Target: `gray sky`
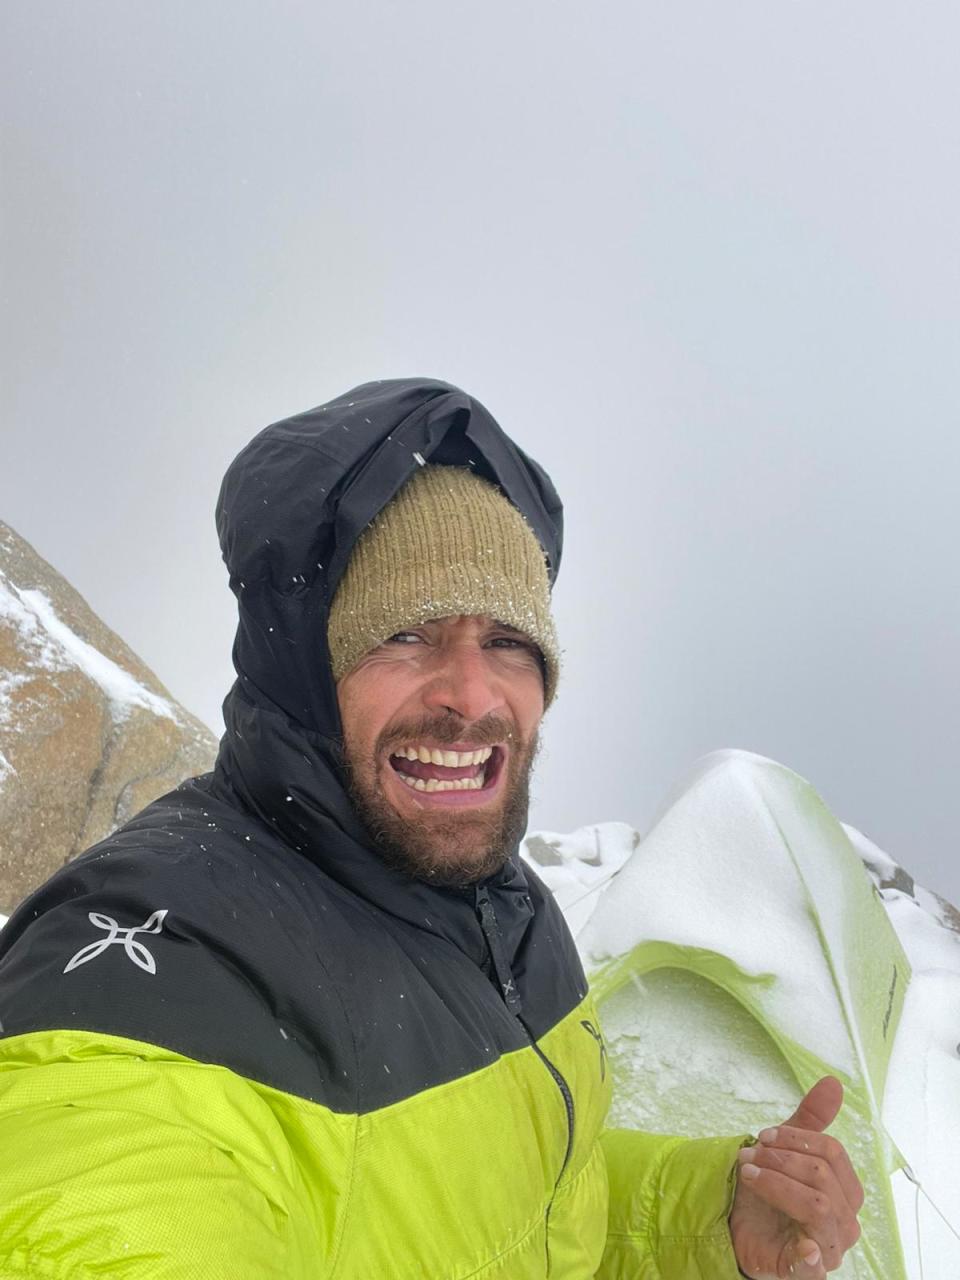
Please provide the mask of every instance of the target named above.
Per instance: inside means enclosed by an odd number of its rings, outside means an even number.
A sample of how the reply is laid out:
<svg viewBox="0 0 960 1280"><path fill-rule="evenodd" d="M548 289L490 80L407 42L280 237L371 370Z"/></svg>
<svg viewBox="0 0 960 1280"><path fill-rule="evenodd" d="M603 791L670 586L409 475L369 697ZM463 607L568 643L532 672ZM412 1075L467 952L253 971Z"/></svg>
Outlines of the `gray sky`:
<svg viewBox="0 0 960 1280"><path fill-rule="evenodd" d="M555 603L567 662L559 701L549 717L531 823L556 830L613 818L646 827L671 786L705 750L736 745L778 758L809 778L840 817L857 825L931 887L960 902L958 495L960 379L960 12L953 3L627 3L371 0L361 5L7 0L1 16L3 381L0 513L72 582L185 703L220 733L235 613L212 522L223 468L259 427L369 379L425 373L464 385L549 469L567 505L567 545Z"/></svg>

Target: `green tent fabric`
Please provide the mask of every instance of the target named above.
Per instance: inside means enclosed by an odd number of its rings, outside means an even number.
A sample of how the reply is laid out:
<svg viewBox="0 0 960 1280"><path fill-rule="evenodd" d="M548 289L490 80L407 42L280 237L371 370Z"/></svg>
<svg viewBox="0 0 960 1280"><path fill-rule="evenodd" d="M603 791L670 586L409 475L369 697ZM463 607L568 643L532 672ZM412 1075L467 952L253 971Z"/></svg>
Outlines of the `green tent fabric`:
<svg viewBox="0 0 960 1280"><path fill-rule="evenodd" d="M845 1085L845 1106L831 1130L848 1148L866 1190L862 1239L835 1275L862 1280L906 1280L889 1175L904 1162L884 1130L880 1114L888 1063L910 974L909 964L864 868L842 827L806 781L774 761L735 750L709 755L602 893L578 938L599 1004L614 1080L614 1122L622 1126L703 1136L709 1133L755 1131L788 1115L804 1092L825 1073L837 1076Z"/></svg>

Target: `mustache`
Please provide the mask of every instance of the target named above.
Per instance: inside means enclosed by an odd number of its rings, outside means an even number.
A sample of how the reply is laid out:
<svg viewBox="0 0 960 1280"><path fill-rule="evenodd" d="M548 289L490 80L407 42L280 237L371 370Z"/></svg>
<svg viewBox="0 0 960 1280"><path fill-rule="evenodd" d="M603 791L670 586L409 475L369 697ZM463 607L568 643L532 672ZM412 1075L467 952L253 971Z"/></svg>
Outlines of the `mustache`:
<svg viewBox="0 0 960 1280"><path fill-rule="evenodd" d="M415 721L393 726L383 732L378 739L376 755L393 748L428 741L439 746L444 746L458 743L474 747L494 746L505 741L512 743L520 738L514 723L500 716L490 715L466 728L458 715L450 714L445 716L433 717L424 716Z"/></svg>

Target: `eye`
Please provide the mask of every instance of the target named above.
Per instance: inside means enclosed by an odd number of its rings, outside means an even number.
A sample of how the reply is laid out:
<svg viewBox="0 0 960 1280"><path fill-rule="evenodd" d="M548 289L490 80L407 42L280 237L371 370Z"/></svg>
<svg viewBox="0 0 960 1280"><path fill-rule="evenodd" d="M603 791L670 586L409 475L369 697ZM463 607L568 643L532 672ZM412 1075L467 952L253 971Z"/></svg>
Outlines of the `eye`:
<svg viewBox="0 0 960 1280"><path fill-rule="evenodd" d="M396 643L401 644L407 644L420 641L422 638L418 633L410 631L402 631L391 636L383 643L390 644Z"/></svg>
<svg viewBox="0 0 960 1280"><path fill-rule="evenodd" d="M539 652L539 648L529 635L513 627L505 626L500 631L492 630L488 637L488 643L499 647L518 648L525 648Z"/></svg>
<svg viewBox="0 0 960 1280"><path fill-rule="evenodd" d="M493 636L489 642L490 646L528 656L542 665L543 661L542 652L537 644L526 636L507 634L509 635Z"/></svg>

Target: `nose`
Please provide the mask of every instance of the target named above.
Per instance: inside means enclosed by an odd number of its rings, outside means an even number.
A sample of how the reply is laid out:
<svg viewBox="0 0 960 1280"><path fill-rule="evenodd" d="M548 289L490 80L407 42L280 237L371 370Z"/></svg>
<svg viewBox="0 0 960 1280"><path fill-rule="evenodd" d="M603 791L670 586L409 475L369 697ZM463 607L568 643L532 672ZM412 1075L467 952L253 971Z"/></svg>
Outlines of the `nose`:
<svg viewBox="0 0 960 1280"><path fill-rule="evenodd" d="M486 652L478 644L465 643L452 646L444 653L423 693L424 704L432 710L451 711L467 722L472 723L492 713L502 713L505 707L505 699L501 682L493 670Z"/></svg>

